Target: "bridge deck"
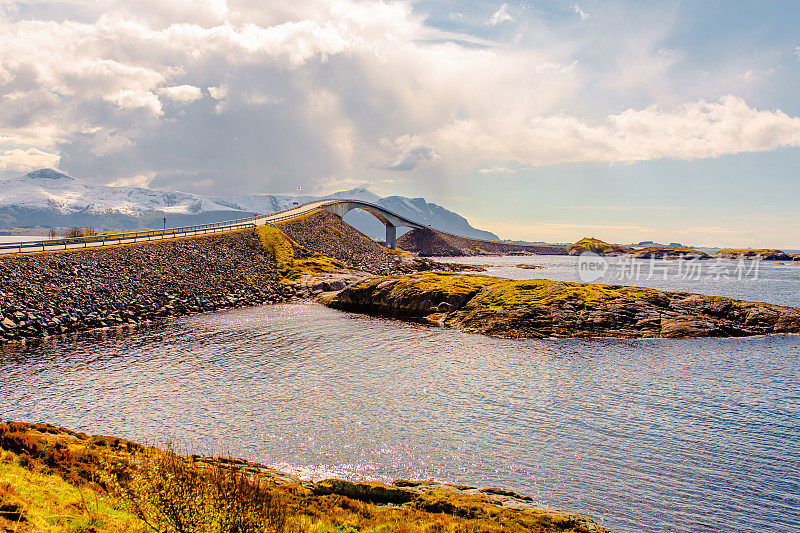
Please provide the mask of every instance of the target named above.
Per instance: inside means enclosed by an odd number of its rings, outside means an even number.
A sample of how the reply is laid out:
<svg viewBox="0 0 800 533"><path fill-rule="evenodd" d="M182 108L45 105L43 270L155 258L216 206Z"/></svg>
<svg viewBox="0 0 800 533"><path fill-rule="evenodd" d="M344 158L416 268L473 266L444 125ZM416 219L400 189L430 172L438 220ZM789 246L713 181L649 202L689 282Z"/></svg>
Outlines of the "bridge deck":
<svg viewBox="0 0 800 533"><path fill-rule="evenodd" d="M387 244L394 249L396 225L417 228L426 226L396 214L380 206L359 200L343 199L328 199L315 201L280 212L224 222L183 227L164 230L145 230L76 238L53 239L4 244L0 245L0 255L5 254L40 252L100 247L149 241L154 241L174 238L232 231L269 224L307 214L317 209L325 209L341 216L348 211L355 208L365 209L385 223L387 230Z"/></svg>

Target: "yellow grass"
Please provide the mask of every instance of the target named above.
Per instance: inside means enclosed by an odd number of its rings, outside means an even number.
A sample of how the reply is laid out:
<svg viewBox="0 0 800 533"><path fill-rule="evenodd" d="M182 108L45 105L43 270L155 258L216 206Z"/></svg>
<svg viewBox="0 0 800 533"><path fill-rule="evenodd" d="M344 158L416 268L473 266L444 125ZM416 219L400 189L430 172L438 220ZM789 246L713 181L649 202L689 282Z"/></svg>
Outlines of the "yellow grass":
<svg viewBox="0 0 800 533"><path fill-rule="evenodd" d="M5 520L3 525L21 533L37 531L46 532L134 532L141 531L141 523L132 516L116 508L115 502L109 499L107 495L88 486L79 488L68 483L58 475L50 475L34 472L21 466L17 455L0 449L0 504L11 505L19 508L23 518L19 520Z"/></svg>
<svg viewBox="0 0 800 533"><path fill-rule="evenodd" d="M274 259L281 283L291 283L297 281L305 274L317 274L341 272L350 270L343 264L327 256L318 254L305 258L296 258L295 253L295 248L300 246L276 227L269 225L257 228L258 236L267 253Z"/></svg>

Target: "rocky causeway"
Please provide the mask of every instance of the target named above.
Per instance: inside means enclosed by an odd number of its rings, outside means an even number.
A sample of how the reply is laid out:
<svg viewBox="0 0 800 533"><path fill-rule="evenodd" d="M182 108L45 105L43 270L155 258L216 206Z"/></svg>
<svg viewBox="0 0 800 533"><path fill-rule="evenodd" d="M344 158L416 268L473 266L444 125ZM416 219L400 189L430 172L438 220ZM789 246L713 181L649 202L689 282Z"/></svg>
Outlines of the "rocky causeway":
<svg viewBox="0 0 800 533"><path fill-rule="evenodd" d="M212 235L92 249L4 256L0 260L0 342L31 340L92 329L121 327L191 313L312 298L340 310L383 314L472 332L505 337L669 337L742 336L800 332L800 309L701 295L622 286L571 283L543 280L515 281L464 273L481 267L436 262L413 254L387 249L353 229L336 216L321 210L270 227ZM268 233L273 244L263 240Z"/></svg>
<svg viewBox="0 0 800 533"><path fill-rule="evenodd" d="M3 256L0 261L0 340L5 342L39 338L92 329L129 326L142 322L178 315L236 307L284 301L292 295L279 282L272 258L267 255L251 229L238 232L82 250Z"/></svg>

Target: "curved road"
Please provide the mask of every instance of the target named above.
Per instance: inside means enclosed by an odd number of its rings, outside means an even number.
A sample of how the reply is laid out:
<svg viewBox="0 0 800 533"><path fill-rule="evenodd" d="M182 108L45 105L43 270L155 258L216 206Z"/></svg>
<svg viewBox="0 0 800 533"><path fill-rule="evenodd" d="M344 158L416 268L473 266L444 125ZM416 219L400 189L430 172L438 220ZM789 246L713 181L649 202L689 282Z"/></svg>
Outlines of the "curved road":
<svg viewBox="0 0 800 533"><path fill-rule="evenodd" d="M270 224L302 215L321 208L341 216L350 210L357 208L367 210L387 226L387 238L394 235L394 229L397 225L415 228L422 228L426 226L397 214L375 204L353 199L324 199L311 202L276 213L217 223L199 225L163 230L146 230L68 239L59 239L0 244L0 255L5 254L52 251L94 247L99 247L214 233L221 233Z"/></svg>

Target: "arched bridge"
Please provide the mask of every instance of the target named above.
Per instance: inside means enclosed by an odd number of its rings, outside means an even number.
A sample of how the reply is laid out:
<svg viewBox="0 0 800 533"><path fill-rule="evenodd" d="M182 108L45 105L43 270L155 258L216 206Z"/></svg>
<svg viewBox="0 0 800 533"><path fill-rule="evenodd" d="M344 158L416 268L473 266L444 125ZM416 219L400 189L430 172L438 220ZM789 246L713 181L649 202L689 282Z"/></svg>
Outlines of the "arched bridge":
<svg viewBox="0 0 800 533"><path fill-rule="evenodd" d="M159 230L138 230L127 232L104 234L73 238L59 238L35 241L0 244L0 255L29 252L43 252L53 250L65 250L79 248L98 247L166 239L178 237L216 233L238 230L256 226L262 226L302 215L318 209L323 209L337 215L342 216L353 209L362 209L372 214L386 226L386 244L392 249L396 248L396 227L424 228L424 225L392 212L378 205L363 201L348 199L326 199L312 202L269 215L257 215L252 217L222 222Z"/></svg>
<svg viewBox="0 0 800 533"><path fill-rule="evenodd" d="M392 249L396 248L396 227L424 228L425 226L388 210L378 205L363 201L347 199L327 199L312 202L281 212L253 219L258 226L300 216L320 208L342 217L352 209L362 209L373 215L386 226L386 246Z"/></svg>

